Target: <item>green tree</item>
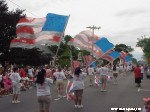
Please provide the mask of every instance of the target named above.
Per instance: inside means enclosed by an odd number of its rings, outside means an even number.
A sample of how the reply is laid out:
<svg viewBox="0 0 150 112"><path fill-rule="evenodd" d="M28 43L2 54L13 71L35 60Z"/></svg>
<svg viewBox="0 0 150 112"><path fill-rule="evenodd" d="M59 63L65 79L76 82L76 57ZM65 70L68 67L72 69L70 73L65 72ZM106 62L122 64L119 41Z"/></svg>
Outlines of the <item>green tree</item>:
<svg viewBox="0 0 150 112"><path fill-rule="evenodd" d="M114 49L116 49L114 50L120 52L123 51L127 53L134 51L134 49L130 46L128 46L124 44L117 44Z"/></svg>
<svg viewBox="0 0 150 112"><path fill-rule="evenodd" d="M119 52L123 51L127 53L131 56L132 56L131 52L135 50L130 46L128 46L124 44L117 44L114 49L116 49L114 50ZM120 59L118 57L114 62L114 64L116 64L120 62Z"/></svg>
<svg viewBox="0 0 150 112"><path fill-rule="evenodd" d="M145 59L150 63L150 46L149 48L150 44L150 36L149 38L143 37L142 38L138 38L138 41L136 45L137 47L141 47L142 51L143 49Z"/></svg>
<svg viewBox="0 0 150 112"><path fill-rule="evenodd" d="M1 56L5 58L1 60L8 60L9 56L9 48L11 40L16 37L16 25L20 18L25 16L25 14L23 14L24 10L17 9L14 11L10 11L8 10L8 6L5 2L5 0L1 0L0 3L0 53L3 53L4 56Z"/></svg>

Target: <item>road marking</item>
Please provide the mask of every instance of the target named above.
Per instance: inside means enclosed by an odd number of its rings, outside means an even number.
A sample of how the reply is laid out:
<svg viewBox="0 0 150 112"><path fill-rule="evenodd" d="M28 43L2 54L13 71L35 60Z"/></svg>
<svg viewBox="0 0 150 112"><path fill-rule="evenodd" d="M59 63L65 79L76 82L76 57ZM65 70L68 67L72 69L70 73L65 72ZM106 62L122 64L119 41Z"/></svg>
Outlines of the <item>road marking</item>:
<svg viewBox="0 0 150 112"><path fill-rule="evenodd" d="M66 97L66 95L63 96L55 99L53 100L57 101L61 99Z"/></svg>
<svg viewBox="0 0 150 112"><path fill-rule="evenodd" d="M138 88L138 92L143 91L145 91L150 92L150 90L148 89L144 89Z"/></svg>

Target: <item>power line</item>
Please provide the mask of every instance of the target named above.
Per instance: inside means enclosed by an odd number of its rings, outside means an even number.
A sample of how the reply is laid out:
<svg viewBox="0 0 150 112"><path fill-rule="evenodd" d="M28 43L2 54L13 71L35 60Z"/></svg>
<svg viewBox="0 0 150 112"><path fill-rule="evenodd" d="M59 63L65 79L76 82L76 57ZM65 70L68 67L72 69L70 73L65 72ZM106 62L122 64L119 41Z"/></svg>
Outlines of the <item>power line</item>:
<svg viewBox="0 0 150 112"><path fill-rule="evenodd" d="M15 3L10 0L7 1L9 1L15 5L19 7L32 15L36 17L38 16L34 14L24 8L19 5Z"/></svg>

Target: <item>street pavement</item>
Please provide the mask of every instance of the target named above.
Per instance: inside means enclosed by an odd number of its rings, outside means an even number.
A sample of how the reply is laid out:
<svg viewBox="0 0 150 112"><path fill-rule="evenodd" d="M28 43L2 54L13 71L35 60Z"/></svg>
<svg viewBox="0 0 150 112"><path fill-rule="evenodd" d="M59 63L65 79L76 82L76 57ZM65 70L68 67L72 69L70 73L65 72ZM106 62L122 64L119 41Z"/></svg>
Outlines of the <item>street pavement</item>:
<svg viewBox="0 0 150 112"><path fill-rule="evenodd" d="M143 106L143 98L150 97L150 88L149 83L150 85L150 80L145 77L144 78L141 85L141 90L139 91L134 82L134 78L133 73L129 73L125 76L124 77L121 73L118 78L118 84L116 85L113 84L113 80L109 80L107 83L107 92L101 92L100 89L101 86L97 87L96 86L90 87L88 85L88 78L85 79L85 88L83 96L83 102L84 108L80 109L75 109L74 106L74 101L67 101L65 97L59 100L55 101L54 99L58 98L57 97L57 90L55 85L51 86L52 100L51 105L50 112L115 112L117 111L112 111L111 108L131 108L133 107L138 108L142 108ZM11 101L12 96L3 96L0 100L0 112L38 112L38 106L36 94L36 87L33 87L32 89L25 91L22 92L20 96L21 103L17 104L12 104Z"/></svg>

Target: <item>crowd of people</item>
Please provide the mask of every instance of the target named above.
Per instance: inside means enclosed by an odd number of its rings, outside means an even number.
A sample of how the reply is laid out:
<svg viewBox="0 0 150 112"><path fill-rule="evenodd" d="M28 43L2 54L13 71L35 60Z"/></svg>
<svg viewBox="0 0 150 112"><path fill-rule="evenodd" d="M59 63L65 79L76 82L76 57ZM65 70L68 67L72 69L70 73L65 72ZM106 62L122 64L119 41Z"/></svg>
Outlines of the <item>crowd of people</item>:
<svg viewBox="0 0 150 112"><path fill-rule="evenodd" d="M11 66L7 69L1 66L0 67L0 96L11 94L13 94L12 97L12 103L20 103L18 96L20 93L20 91L25 91L33 86L37 86L37 93L38 101L40 109L40 112L49 112L50 102L51 104L51 98L50 85L55 83L58 91L58 98L62 98L64 94L65 85L64 81L67 79L72 79L73 83L74 97L75 104L75 108L83 108L82 100L82 96L84 91L84 78L88 76L89 83L88 81L89 86L94 86L95 84L95 76L98 76L99 82L102 86L101 87L101 92L106 92L107 90L107 81L109 77L109 71L113 74L111 78L113 78L113 82L114 84L118 84L117 78L118 76L122 71L125 76L128 72L134 71L135 81L136 84L137 82L137 87L140 87L141 80L143 79L144 68L141 64L141 66L138 65L133 67L134 66L129 65L125 66L121 65L116 65L110 66L112 65L107 65L101 64L103 65L98 65L95 69L91 66L87 67L77 67L74 71L74 73L72 73L71 68L66 66L67 67L62 68L59 66L51 67L47 65L40 67L33 67L29 66L23 67L18 68L17 66Z"/></svg>

